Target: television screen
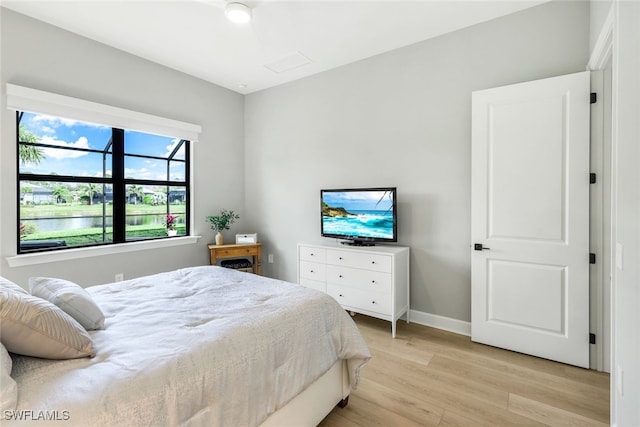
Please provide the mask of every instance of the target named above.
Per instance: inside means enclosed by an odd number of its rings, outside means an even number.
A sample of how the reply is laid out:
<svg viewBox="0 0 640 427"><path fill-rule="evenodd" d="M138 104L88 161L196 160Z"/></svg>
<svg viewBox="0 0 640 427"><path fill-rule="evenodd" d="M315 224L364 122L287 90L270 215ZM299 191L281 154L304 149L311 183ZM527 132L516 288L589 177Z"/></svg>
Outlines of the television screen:
<svg viewBox="0 0 640 427"><path fill-rule="evenodd" d="M397 222L396 187L382 188L344 189L321 190L321 236L350 240L354 244L371 244L375 242L397 242Z"/></svg>

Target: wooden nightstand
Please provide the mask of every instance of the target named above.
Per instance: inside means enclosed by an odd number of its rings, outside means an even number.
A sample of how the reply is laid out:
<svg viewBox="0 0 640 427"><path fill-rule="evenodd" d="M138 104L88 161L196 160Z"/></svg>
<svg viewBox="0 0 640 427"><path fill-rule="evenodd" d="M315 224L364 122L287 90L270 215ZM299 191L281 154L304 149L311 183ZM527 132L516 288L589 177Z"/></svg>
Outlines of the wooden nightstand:
<svg viewBox="0 0 640 427"><path fill-rule="evenodd" d="M261 276L262 268L262 250L261 243L251 243L249 244L234 244L212 245L208 245L210 253L210 264L215 266L218 259L242 257L247 257L251 256L253 259L253 273Z"/></svg>

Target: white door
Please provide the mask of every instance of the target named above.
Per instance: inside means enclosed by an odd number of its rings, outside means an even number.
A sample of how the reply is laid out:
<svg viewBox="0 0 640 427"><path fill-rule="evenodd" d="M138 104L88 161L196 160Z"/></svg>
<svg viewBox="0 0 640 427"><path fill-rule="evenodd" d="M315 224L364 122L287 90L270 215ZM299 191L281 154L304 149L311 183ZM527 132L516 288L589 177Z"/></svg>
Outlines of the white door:
<svg viewBox="0 0 640 427"><path fill-rule="evenodd" d="M471 235L472 283L472 340L499 347L583 367L589 367L589 71L575 74L474 92L472 96L472 213Z"/></svg>

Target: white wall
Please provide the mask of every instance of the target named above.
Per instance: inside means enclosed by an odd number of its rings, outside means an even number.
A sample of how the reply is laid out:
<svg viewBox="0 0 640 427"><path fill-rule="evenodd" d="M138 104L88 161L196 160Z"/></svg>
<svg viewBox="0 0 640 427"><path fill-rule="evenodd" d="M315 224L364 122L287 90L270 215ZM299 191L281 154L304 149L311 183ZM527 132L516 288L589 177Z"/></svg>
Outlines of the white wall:
<svg viewBox="0 0 640 427"><path fill-rule="evenodd" d="M0 106L1 127L0 142L0 194L1 198L0 215L0 274L25 286L29 276L41 275L67 278L85 286L113 281L115 273L123 273L129 278L190 265L208 264L208 250L206 246L214 237L205 220L206 215L216 213L222 208L234 209L244 216L243 108L244 97L236 93L32 19L1 7L1 20L2 102ZM203 235L197 244L31 266L10 268L5 258L16 254L16 167L15 112L7 110L4 96L7 82L168 118L199 124L203 128L199 143L194 144L195 233Z"/></svg>
<svg viewBox="0 0 640 427"><path fill-rule="evenodd" d="M614 0L590 0L590 52L593 51L596 45L600 31L606 20Z"/></svg>
<svg viewBox="0 0 640 427"><path fill-rule="evenodd" d="M616 262L614 266L612 291L613 313L612 422L618 426L640 426L640 327L640 216L640 172L638 168L640 161L640 71L640 2L617 1L613 2L614 18L613 59L613 166L613 215L614 231L613 242L616 248Z"/></svg>
<svg viewBox="0 0 640 427"><path fill-rule="evenodd" d="M604 68L610 60L612 87L611 92L612 106L611 123L611 168L612 172L611 221L613 258L611 276L611 334L612 338L611 371L611 421L614 426L640 426L640 330L638 326L640 322L640 245L640 173L637 168L640 161L640 105L638 101L640 92L640 3L616 0L612 1L591 0L591 67Z"/></svg>
<svg viewBox="0 0 640 427"><path fill-rule="evenodd" d="M246 211L252 228L260 233L266 252L275 254L275 263L263 265L267 274L289 280L296 280L296 242L319 242L319 189L335 187L397 186L399 205L399 244L411 246L411 305L414 310L470 322L470 219L471 91L585 70L588 57L589 35L589 4L584 2L551 2L528 10L400 49L285 85L248 95L245 102Z"/></svg>

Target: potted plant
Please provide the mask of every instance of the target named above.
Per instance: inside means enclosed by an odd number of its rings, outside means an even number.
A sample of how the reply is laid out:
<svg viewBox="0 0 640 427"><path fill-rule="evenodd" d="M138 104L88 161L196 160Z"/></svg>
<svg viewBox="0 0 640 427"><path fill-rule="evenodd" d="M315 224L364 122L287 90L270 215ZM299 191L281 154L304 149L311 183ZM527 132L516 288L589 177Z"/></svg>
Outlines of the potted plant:
<svg viewBox="0 0 640 427"><path fill-rule="evenodd" d="M176 221L177 217L169 213L166 217L166 221L167 235L170 236L176 236L177 234L176 225Z"/></svg>
<svg viewBox="0 0 640 427"><path fill-rule="evenodd" d="M231 224L235 223L235 220L239 219L239 215L231 210L222 209L219 215L211 216L207 216L207 220L210 222L210 226L213 231L216 232L215 239L216 245L223 245L223 236L221 232L229 229Z"/></svg>

